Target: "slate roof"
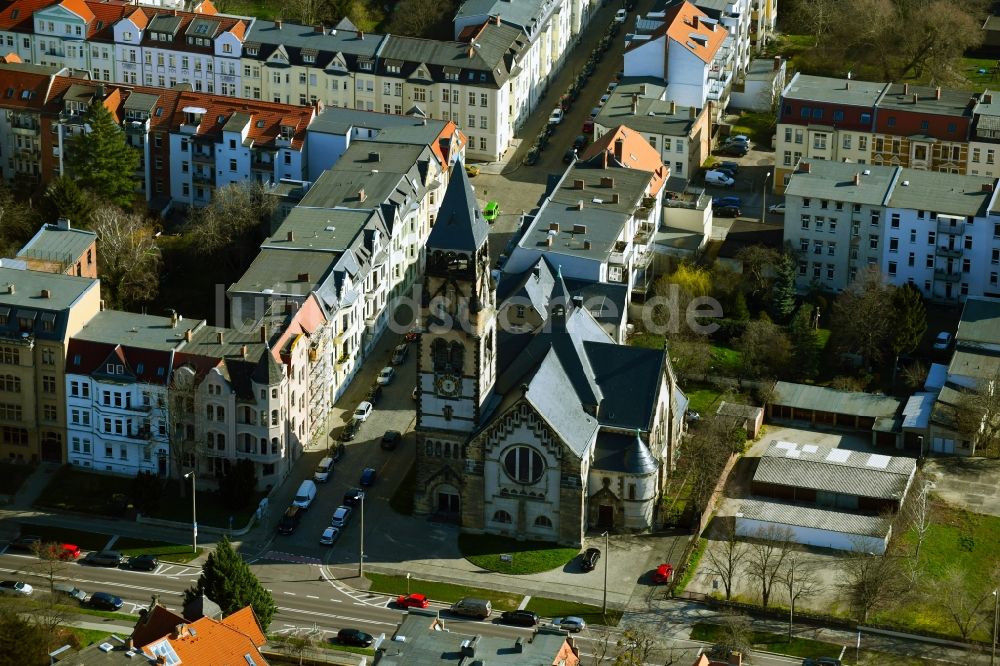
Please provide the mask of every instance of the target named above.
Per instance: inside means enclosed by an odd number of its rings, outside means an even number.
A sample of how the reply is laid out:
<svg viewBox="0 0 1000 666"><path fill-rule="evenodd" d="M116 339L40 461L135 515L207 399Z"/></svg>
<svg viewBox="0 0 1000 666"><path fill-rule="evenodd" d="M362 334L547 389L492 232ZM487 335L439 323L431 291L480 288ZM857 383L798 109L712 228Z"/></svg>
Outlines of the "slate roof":
<svg viewBox="0 0 1000 666"><path fill-rule="evenodd" d="M255 383L265 385L271 385L280 384L284 376L284 370L280 362L276 359L274 354L269 347L266 347L261 354L253 372L252 379Z"/></svg>
<svg viewBox="0 0 1000 666"><path fill-rule="evenodd" d="M583 345L594 373L594 381L600 387L603 398L597 415L603 425L634 429L649 430L652 425L659 385L666 360L665 351L601 342L584 341Z"/></svg>
<svg viewBox="0 0 1000 666"><path fill-rule="evenodd" d="M525 398L528 402L577 456L583 456L588 451L599 428L599 421L585 412L575 392L574 373L566 370L558 354L547 354L535 370L529 382Z"/></svg>
<svg viewBox="0 0 1000 666"><path fill-rule="evenodd" d="M509 0L465 0L458 9L455 19L472 18L480 18L484 20L490 16L499 16L504 23L521 27L526 31L534 31L542 18L546 15L550 0L517 0L513 3Z"/></svg>
<svg viewBox="0 0 1000 666"><path fill-rule="evenodd" d="M131 637L136 647L146 644L174 631L177 625L186 623L185 617L172 611L156 602L151 609L137 622L132 632Z"/></svg>
<svg viewBox="0 0 1000 666"><path fill-rule="evenodd" d="M973 345L981 344L1000 345L1000 299L975 297L971 296L966 299L955 336L956 343L960 345L968 344Z"/></svg>
<svg viewBox="0 0 1000 666"><path fill-rule="evenodd" d="M602 430L597 436L591 469L645 476L655 474L658 469L658 464L641 438L634 433L621 433Z"/></svg>
<svg viewBox="0 0 1000 666"><path fill-rule="evenodd" d="M458 74L458 82L466 86L499 87L507 81L515 67L514 61L524 48L522 31L510 26L487 24L477 33L473 45L456 41L444 41L392 35L388 35L378 54L378 72L384 76L404 78L409 80L446 83L452 81L446 74ZM420 66L425 67L427 76L420 76ZM388 71L389 66L399 67L399 72Z"/></svg>
<svg viewBox="0 0 1000 666"><path fill-rule="evenodd" d="M974 96L973 91L931 87L912 84L892 83L884 90L877 103L878 109L906 111L927 115L939 115L961 117L971 117L973 105L969 102ZM914 95L918 99L914 104Z"/></svg>
<svg viewBox="0 0 1000 666"><path fill-rule="evenodd" d="M916 464L913 458L868 453L814 445L801 445L789 442L773 441L760 459L753 478L754 482L863 497L901 501L915 472Z"/></svg>
<svg viewBox="0 0 1000 666"><path fill-rule="evenodd" d="M176 349L184 340L185 332L205 325L204 320L181 318L174 327L170 318L115 310L103 310L93 316L72 339L126 345L131 347L165 351Z"/></svg>
<svg viewBox="0 0 1000 666"><path fill-rule="evenodd" d="M891 417L897 413L901 403L899 399L893 397L853 391L846 391L823 387L778 381L775 386L773 404L794 407L798 409L871 417Z"/></svg>
<svg viewBox="0 0 1000 666"><path fill-rule="evenodd" d="M889 197L888 207L933 211L937 213L961 216L984 216L988 214L989 205L994 195L993 190L998 179L982 176L953 174L907 168L902 168ZM984 191L984 186L989 186L988 191Z"/></svg>
<svg viewBox="0 0 1000 666"><path fill-rule="evenodd" d="M873 108L876 102L890 84L882 82L874 82L817 76L796 73L782 93L782 98L806 101L823 102L848 106L857 106Z"/></svg>
<svg viewBox="0 0 1000 666"><path fill-rule="evenodd" d="M797 505L769 500L752 498L743 500L736 516L744 518L779 524L817 529L841 533L882 538L888 535L891 525L889 520L880 517L808 506Z"/></svg>
<svg viewBox="0 0 1000 666"><path fill-rule="evenodd" d="M620 83L600 110L595 120L595 124L608 128L624 125L637 131L666 136L689 137L700 111L696 110L696 116L693 120L690 116L690 107L677 105L661 99L665 91L662 80L651 77L629 77ZM632 95L637 95L635 113L632 112Z"/></svg>
<svg viewBox="0 0 1000 666"><path fill-rule="evenodd" d="M349 70L358 71L357 63L359 59L374 61L375 56L385 37L381 35L360 32L352 25L344 25L343 21L332 30L317 32L314 27L284 21L279 29L274 21L255 19L245 39L243 52L246 57L255 57L262 61L267 60L280 47L287 53L289 64L305 64L302 59L302 50L316 53L313 67L330 69L335 55L343 57ZM259 48L258 56L248 55L247 49Z"/></svg>
<svg viewBox="0 0 1000 666"><path fill-rule="evenodd" d="M69 309L90 289L99 289L98 281L88 278L5 267L0 267L0 313L6 317L6 324L0 324L0 337L19 338L26 331L39 338L54 340L64 338ZM19 319L31 319L31 326L27 331L23 330ZM15 294L5 292L8 287L13 285ZM48 297L41 298L42 290L48 290Z"/></svg>
<svg viewBox="0 0 1000 666"><path fill-rule="evenodd" d="M455 164L434 225L426 242L426 246L434 249L473 252L482 247L488 241L489 227L479 207L467 175L460 164Z"/></svg>
<svg viewBox="0 0 1000 666"><path fill-rule="evenodd" d="M901 177L902 168L867 164L857 164L808 158L800 161L798 167L791 175L786 191L786 196L798 196L880 206L886 205L894 185ZM860 174L860 184L856 185L853 180L856 174ZM805 171L803 164L808 164L809 172Z"/></svg>

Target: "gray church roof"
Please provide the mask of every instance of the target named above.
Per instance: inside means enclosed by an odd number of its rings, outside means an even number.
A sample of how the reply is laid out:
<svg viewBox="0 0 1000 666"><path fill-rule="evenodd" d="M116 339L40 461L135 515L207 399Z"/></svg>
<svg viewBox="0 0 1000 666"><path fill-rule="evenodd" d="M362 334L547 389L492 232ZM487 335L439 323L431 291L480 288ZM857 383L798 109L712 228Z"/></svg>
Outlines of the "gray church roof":
<svg viewBox="0 0 1000 666"><path fill-rule="evenodd" d="M279 384L284 376L284 372L282 367L275 358L269 347L265 347L254 371L252 379L255 383L270 385Z"/></svg>
<svg viewBox="0 0 1000 666"><path fill-rule="evenodd" d="M601 424L624 428L648 430L652 422L658 394L657 389L666 360L665 350L646 349L623 345L589 342L584 342L584 349L594 373L594 380L600 387L604 397L598 414Z"/></svg>
<svg viewBox="0 0 1000 666"><path fill-rule="evenodd" d="M598 420L585 412L576 395L574 384L562 365L558 356L554 354L548 354L539 366L528 384L528 390L525 396L530 404L568 446L579 456L585 455L599 427Z"/></svg>
<svg viewBox="0 0 1000 666"><path fill-rule="evenodd" d="M489 228L477 203L467 175L461 162L456 162L453 168L451 177L440 207L436 221L426 242L427 247L444 250L458 250L470 252L476 251L486 243L489 232Z"/></svg>
<svg viewBox="0 0 1000 666"><path fill-rule="evenodd" d="M597 436L592 469L598 469L610 472L618 472L636 475L648 475L656 473L658 465L645 443L634 432L629 434L605 431L601 431Z"/></svg>

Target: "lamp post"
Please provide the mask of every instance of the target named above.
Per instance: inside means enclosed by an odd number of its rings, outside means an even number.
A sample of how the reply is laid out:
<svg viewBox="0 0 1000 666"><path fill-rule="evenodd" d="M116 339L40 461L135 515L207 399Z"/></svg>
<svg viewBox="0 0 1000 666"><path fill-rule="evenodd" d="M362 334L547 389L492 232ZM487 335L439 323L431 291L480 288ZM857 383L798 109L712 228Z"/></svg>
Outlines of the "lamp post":
<svg viewBox="0 0 1000 666"><path fill-rule="evenodd" d="M771 172L767 172L765 176L763 184L762 197L762 204L761 221L763 224L766 220L766 214L767 210L766 205L766 201L767 181L771 176Z"/></svg>
<svg viewBox="0 0 1000 666"><path fill-rule="evenodd" d="M606 616L607 606L607 579L609 563L608 559L610 554L609 547L609 532L606 531L601 535L605 537L605 554L604 577L603 594L602 611L602 615Z"/></svg>
<svg viewBox="0 0 1000 666"><path fill-rule="evenodd" d="M995 598L995 605L991 652L991 658L990 662L991 666L995 664L997 640L998 634L998 620L1000 620L1000 588L998 588L993 591L993 595Z"/></svg>
<svg viewBox="0 0 1000 666"><path fill-rule="evenodd" d="M364 501L365 497L362 491L360 501L360 526L359 549L359 578L363 578L364 541Z"/></svg>
<svg viewBox="0 0 1000 666"><path fill-rule="evenodd" d="M196 505L196 472L193 470L184 475L184 479L190 477L192 482L192 519L193 541L193 552L197 554L197 528Z"/></svg>

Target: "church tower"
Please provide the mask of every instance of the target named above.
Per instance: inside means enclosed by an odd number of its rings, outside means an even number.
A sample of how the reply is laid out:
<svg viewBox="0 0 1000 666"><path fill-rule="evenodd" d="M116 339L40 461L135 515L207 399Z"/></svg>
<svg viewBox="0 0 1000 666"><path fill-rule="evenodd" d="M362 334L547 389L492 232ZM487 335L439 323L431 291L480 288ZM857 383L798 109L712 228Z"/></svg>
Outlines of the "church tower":
<svg viewBox="0 0 1000 666"><path fill-rule="evenodd" d="M462 164L456 162L435 223L426 243L426 265L422 290L421 323L423 327L417 364L417 476L414 508L420 513L431 513L476 530L482 523L482 457L467 446L470 435L479 429L486 414L496 377L496 295L490 272L488 245L489 228L477 203Z"/></svg>

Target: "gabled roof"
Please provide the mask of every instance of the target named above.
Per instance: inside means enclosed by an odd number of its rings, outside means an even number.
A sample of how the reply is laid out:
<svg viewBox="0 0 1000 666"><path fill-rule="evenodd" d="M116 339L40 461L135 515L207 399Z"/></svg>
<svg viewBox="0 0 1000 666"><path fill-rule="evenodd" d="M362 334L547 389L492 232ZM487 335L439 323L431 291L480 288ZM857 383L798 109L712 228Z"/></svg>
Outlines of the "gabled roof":
<svg viewBox="0 0 1000 666"><path fill-rule="evenodd" d="M304 107L254 100L239 99L217 95L206 95L202 93L188 91L181 93L172 118L172 127L178 127L187 120L185 108L203 108L205 110L195 135L214 137L221 140L223 130L230 131L226 126L234 116L249 116L247 139L254 146L273 144L279 135L283 126L292 127L291 148L301 150L304 144L307 129L315 113L314 107L308 106Z"/></svg>
<svg viewBox="0 0 1000 666"><path fill-rule="evenodd" d="M692 4L685 0L667 8L664 13L663 23L651 33L647 39L633 41L626 45L626 51L636 48L664 35L706 63L710 63L722 45L729 33L722 25Z"/></svg>
<svg viewBox="0 0 1000 666"><path fill-rule="evenodd" d="M180 632L173 628L172 633L144 644L135 643L147 655L153 657L172 653L180 664L209 664L223 666L244 666L251 663L264 666L268 663L257 649L267 641L249 605L219 622L207 616L189 624L182 620Z"/></svg>
<svg viewBox="0 0 1000 666"><path fill-rule="evenodd" d="M36 11L55 4L56 0L16 0L0 9L0 30L33 33L33 15Z"/></svg>
<svg viewBox="0 0 1000 666"><path fill-rule="evenodd" d="M75 14L88 23L94 19L94 14L87 5L87 3L83 0L61 0L58 5Z"/></svg>
<svg viewBox="0 0 1000 666"><path fill-rule="evenodd" d="M280 384L284 376L284 371L282 365L276 358L270 347L265 347L255 367L252 377L253 381L259 384L266 385L271 385Z"/></svg>
<svg viewBox="0 0 1000 666"><path fill-rule="evenodd" d="M177 625L186 623L185 618L156 602L149 611L136 623L131 636L135 646L141 646L160 638L175 630Z"/></svg>
<svg viewBox="0 0 1000 666"><path fill-rule="evenodd" d="M669 177L670 169L663 162L659 153L641 134L623 125L619 125L585 149L579 161L597 166L597 160L609 167L617 166L651 173L652 177L648 189L648 195L655 196Z"/></svg>
<svg viewBox="0 0 1000 666"><path fill-rule="evenodd" d="M487 242L489 229L476 200L467 175L461 164L457 163L453 170L434 225L426 242L426 247L430 249L475 252Z"/></svg>

